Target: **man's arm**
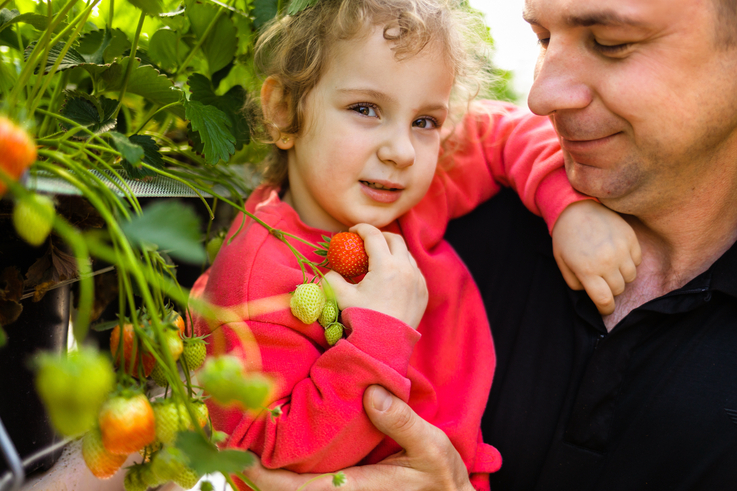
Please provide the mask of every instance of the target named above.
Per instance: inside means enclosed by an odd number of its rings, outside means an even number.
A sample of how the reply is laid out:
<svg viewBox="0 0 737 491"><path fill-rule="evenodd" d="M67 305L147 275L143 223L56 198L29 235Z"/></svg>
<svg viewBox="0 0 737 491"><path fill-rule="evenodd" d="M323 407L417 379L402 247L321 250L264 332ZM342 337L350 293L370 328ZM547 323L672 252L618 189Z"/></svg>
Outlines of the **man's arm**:
<svg viewBox="0 0 737 491"><path fill-rule="evenodd" d="M396 441L404 450L375 465L352 467L344 470L347 480L342 489L353 491L381 491L400 488L409 491L473 491L465 466L460 456L444 433L418 416L408 405L379 386L370 386L364 394L364 407L373 424L383 433ZM243 473L262 490L279 491L292 491L317 476L313 474L298 474L287 471L266 469L257 462ZM329 491L335 489L330 478L326 477L310 484L309 491Z"/></svg>

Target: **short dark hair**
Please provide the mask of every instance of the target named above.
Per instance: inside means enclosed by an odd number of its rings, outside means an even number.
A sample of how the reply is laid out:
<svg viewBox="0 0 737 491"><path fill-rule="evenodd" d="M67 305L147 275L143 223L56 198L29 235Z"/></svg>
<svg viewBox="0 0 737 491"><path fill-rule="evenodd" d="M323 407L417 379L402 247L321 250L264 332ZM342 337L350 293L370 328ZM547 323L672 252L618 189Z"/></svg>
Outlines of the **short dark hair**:
<svg viewBox="0 0 737 491"><path fill-rule="evenodd" d="M715 0L715 4L716 22L716 40L719 46L727 49L737 47L737 0Z"/></svg>

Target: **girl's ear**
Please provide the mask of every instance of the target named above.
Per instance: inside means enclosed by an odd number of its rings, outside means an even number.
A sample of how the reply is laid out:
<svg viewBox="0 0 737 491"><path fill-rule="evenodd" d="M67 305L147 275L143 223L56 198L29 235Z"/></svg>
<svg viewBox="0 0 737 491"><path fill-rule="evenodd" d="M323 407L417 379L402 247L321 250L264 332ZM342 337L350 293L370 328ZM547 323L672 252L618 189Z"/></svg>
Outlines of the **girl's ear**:
<svg viewBox="0 0 737 491"><path fill-rule="evenodd" d="M289 101L285 96L283 86L279 80L270 75L264 82L261 89L261 103L264 116L268 126L268 130L277 147L281 149L286 150L293 146L294 140L291 135L285 134L280 132L279 128L287 126L288 122L288 117Z"/></svg>

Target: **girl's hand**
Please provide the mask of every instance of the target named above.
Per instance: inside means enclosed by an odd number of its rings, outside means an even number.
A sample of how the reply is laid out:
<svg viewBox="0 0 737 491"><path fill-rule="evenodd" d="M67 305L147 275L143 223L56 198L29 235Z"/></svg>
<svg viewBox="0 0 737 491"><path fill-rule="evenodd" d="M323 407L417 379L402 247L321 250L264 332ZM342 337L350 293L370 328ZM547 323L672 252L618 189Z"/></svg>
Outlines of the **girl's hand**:
<svg viewBox="0 0 737 491"><path fill-rule="evenodd" d="M636 267L641 261L641 249L635 233L629 224L617 213L592 200L587 200L574 203L568 206L559 217L552 232L554 256L566 282L574 290L584 289L595 304L602 315L612 314L615 307L614 297L622 293L626 283L632 282L636 276Z"/></svg>
<svg viewBox="0 0 737 491"><path fill-rule="evenodd" d="M362 237L369 260L369 271L358 284L350 284L338 273L330 271L325 276L335 293L339 308L359 307L374 310L396 318L416 329L424 313L428 300L428 293L424 277L417 266L402 237L393 233L383 232L369 224L359 224L349 229Z"/></svg>

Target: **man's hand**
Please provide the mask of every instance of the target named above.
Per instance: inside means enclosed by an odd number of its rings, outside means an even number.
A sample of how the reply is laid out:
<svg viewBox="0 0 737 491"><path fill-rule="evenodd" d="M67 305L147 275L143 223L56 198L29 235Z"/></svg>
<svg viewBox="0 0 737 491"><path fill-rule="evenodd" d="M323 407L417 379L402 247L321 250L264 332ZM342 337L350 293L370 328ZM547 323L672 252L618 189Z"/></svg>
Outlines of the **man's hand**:
<svg viewBox="0 0 737 491"><path fill-rule="evenodd" d="M369 417L377 428L405 449L377 464L345 469L346 483L340 490L353 491L383 491L391 489L401 489L405 491L473 491L465 466L460 456L444 433L422 419L406 404L379 386L370 386L364 394L364 407ZM262 491L294 491L317 475L302 475L282 470L269 470L256 463L244 472ZM305 491L335 491L330 477L326 476L309 484Z"/></svg>
<svg viewBox="0 0 737 491"><path fill-rule="evenodd" d="M358 284L351 284L335 271L327 272L326 278L334 291L341 310L351 307L360 307L377 311L396 318L416 329L424 313L428 300L428 292L424 277L401 236L392 233L384 232L368 224L359 224L349 229L362 237L369 260L369 271Z"/></svg>

